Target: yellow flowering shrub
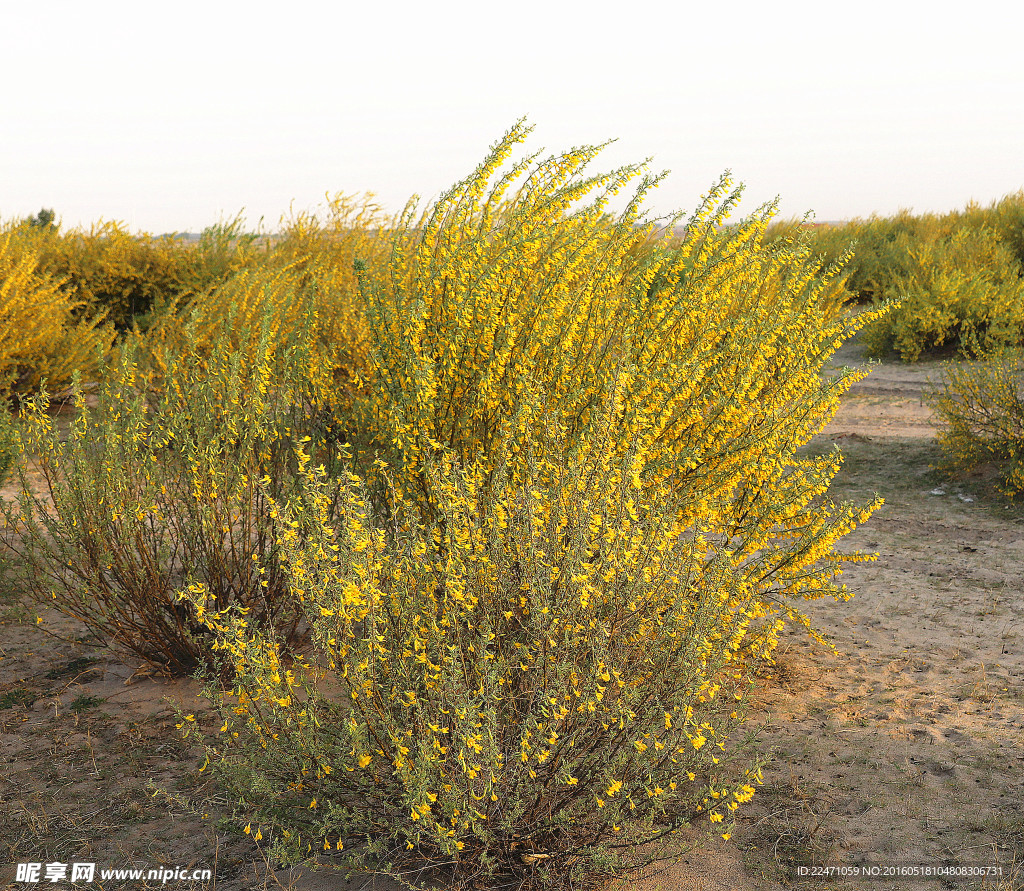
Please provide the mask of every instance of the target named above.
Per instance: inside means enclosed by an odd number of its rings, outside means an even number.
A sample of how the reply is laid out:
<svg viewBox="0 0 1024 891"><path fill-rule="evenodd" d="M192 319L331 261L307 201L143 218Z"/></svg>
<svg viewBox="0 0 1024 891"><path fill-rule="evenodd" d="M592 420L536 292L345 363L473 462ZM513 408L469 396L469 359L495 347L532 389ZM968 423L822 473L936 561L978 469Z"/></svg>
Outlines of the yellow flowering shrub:
<svg viewBox="0 0 1024 891"><path fill-rule="evenodd" d="M945 469L951 471L968 470L991 463L1001 470L1003 493L1012 497L1024 492L1024 364L1019 351L998 351L953 364L946 370L940 383L926 396L940 423L938 438L945 454Z"/></svg>
<svg viewBox="0 0 1024 891"><path fill-rule="evenodd" d="M383 458L395 471L396 492L430 510L431 486L419 469L424 458L442 445L464 466L479 462L490 472L503 463L516 479L518 457L536 433L537 419L552 414L567 432L566 461L595 435L595 406L610 393L615 400L616 455L632 451L633 473L650 484L669 482L679 491L683 522L706 522L759 562L758 576L776 604L807 593L818 584L804 569L829 553L830 543L848 530L859 513L808 507L827 490L839 460L798 461L794 453L826 422L854 377L824 378L820 367L839 344L882 311L851 317L842 312L840 268L821 269L802 243L762 243L772 209L753 214L737 227L721 228L738 197L723 179L691 217L682 244L668 237L652 243L638 205L656 179L643 177L633 200L618 218L606 213L606 200L642 173L635 167L589 178L581 173L599 149L579 149L535 164L516 164L488 190L489 181L525 134L519 127L508 134L482 165L425 214L396 229L386 262L366 270L361 281L370 321L372 376L358 392L356 426L370 444L362 465L372 481L372 458ZM805 534L837 529L829 544L807 550ZM523 185L506 201L513 175L528 172ZM773 562L782 543L802 554ZM597 190L597 200L580 208L581 199Z"/></svg>
<svg viewBox="0 0 1024 891"><path fill-rule="evenodd" d="M100 318L80 318L82 305L70 297L58 281L40 271L37 255L20 249L10 233L0 235L0 397L36 392L44 381L52 393L67 388L76 372L85 380L94 379L111 348L114 337L113 329Z"/></svg>
<svg viewBox="0 0 1024 891"><path fill-rule="evenodd" d="M256 235L244 232L241 218L230 222L208 227L194 244L172 235L131 234L122 224L110 221L98 223L87 230L61 231L57 225L45 227L26 225L7 226L7 232L19 256L33 256L40 270L53 278L73 302L89 315L101 315L123 332L164 304L177 302L222 280L257 257Z"/></svg>
<svg viewBox="0 0 1024 891"><path fill-rule="evenodd" d="M736 765L742 741L739 725L754 599L732 556L714 549L705 533L679 524L670 490L637 486L628 464L606 460L614 435L610 430L572 467L556 461L561 437L543 445L520 484L441 458L429 465L441 516L429 521L411 509L394 519L395 534L378 525L357 477L345 479L339 492L309 470L303 495L282 509L279 526L290 582L313 634L313 655L288 661L268 638L215 609L204 585L183 592L217 636L234 688L209 691L225 711L221 733L206 740L210 761L242 802L245 821L278 841L280 854L294 858L328 848L356 867L394 872L454 863L450 878L458 885L484 875L495 885L534 878L544 884L592 882L595 876L636 863L616 846L656 841L667 829L698 817L711 831L729 831L735 808L751 796L758 765Z"/></svg>
<svg viewBox="0 0 1024 891"><path fill-rule="evenodd" d="M271 638L213 604L203 583L184 588L180 596L216 637L231 691L209 691L225 711L221 736L205 738L210 762L238 799L247 830L275 840L279 854L293 859L338 850L348 864L409 877L437 867L453 886L590 884L610 872L638 865L687 820L728 835L734 810L751 797L758 770L737 733L751 670L770 656L785 618L808 624L799 609L804 598L847 595L834 581L844 561L868 556L836 554L835 543L878 505L837 504L827 496L840 456L803 459L796 452L830 417L853 376L824 377L821 367L838 345L878 312L851 318L842 313L840 268L820 268L800 241L764 242L770 207L729 229L721 226L737 199L724 180L689 219L685 239L658 238L639 205L656 180L634 167L594 176L584 170L599 149L581 148L546 159L507 163L527 131L520 124L501 140L477 170L420 216L411 208L385 231L390 247L359 260L359 286L368 322L368 370L352 394L351 470L332 480L303 455L299 489L275 508L285 574L313 638L308 653L285 655ZM609 214L606 202L639 177L639 186L622 214Z"/></svg>
<svg viewBox="0 0 1024 891"><path fill-rule="evenodd" d="M162 391L151 391L129 345L122 351L118 364L103 380L96 406L89 406L77 390L77 414L67 434L55 430L45 394L24 401L20 422L20 451L42 475L46 491L39 493L22 472L19 495L6 504L6 542L24 566L29 590L85 623L111 645L171 673L188 673L213 663L212 638L196 617L177 603L175 593L192 580L204 584L218 608L234 606L245 611L248 622L287 648L300 639L299 615L279 565L268 498L286 496L295 473L294 441L304 439L308 420L296 395L302 367L288 368L264 346L264 353L250 364L230 350L206 357L202 364L185 351L167 371Z"/></svg>
<svg viewBox="0 0 1024 891"><path fill-rule="evenodd" d="M965 209L944 214L915 214L905 209L894 215L811 227L792 221L772 224L765 236L771 242L800 230L814 254L829 262L846 260L847 288L857 301L877 305L899 301L903 304L866 328L863 340L875 356L895 350L908 362L928 353L968 353L976 339L987 349L1020 343L1024 334L1021 273L1024 268L1024 191L1005 196L986 208L972 202Z"/></svg>
<svg viewBox="0 0 1024 891"><path fill-rule="evenodd" d="M767 234L769 240L783 236L799 226L816 254L828 263L844 260L848 290L858 303L883 302L897 277L905 275L910 269L910 252L920 245L950 237L956 225L952 215L916 214L904 209L889 217L873 215L866 219L856 219L843 222L810 226L794 221L774 223Z"/></svg>
<svg viewBox="0 0 1024 891"><path fill-rule="evenodd" d="M925 243L908 250L908 272L894 276L885 296L900 300L900 305L885 317L866 328L864 338L870 352L878 355L894 349L907 361L916 361L925 351L955 348L961 351L970 344L978 343L985 349L1024 343L1024 273L1012 249L1000 240L995 230L986 228L960 228L947 239Z"/></svg>

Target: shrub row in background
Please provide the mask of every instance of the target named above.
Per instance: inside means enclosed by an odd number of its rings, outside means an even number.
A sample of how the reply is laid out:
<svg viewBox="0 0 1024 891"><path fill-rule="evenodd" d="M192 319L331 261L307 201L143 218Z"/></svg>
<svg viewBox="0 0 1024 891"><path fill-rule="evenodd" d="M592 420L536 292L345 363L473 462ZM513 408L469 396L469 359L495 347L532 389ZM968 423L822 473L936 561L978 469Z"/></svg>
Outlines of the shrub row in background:
<svg viewBox="0 0 1024 891"><path fill-rule="evenodd" d="M878 356L894 351L910 362L928 353L946 355L979 345L987 349L1024 343L1024 192L1017 192L985 208L974 204L959 212L915 215L905 210L890 218L874 217L833 226L814 227L809 233L814 250L826 260L837 260L853 245L846 285L858 301L877 305L887 300L902 301L900 306L865 329L864 338L871 353ZM793 222L779 225L770 237L780 237L801 226Z"/></svg>
<svg viewBox="0 0 1024 891"><path fill-rule="evenodd" d="M948 471L962 471L992 464L1003 476L1003 493L1012 496L1024 491L1021 456L1024 452L1024 395L1019 348L1024 345L1024 192L1017 192L985 208L973 203L964 210L943 215L902 212L891 218L876 218L808 229L795 222L775 224L768 237L777 240L802 231L820 257L835 260L854 245L847 269L847 288L858 301L870 305L888 300L901 301L897 308L865 327L862 337L871 355L880 356L895 352L909 362L925 356L957 356L929 397L940 424L939 438Z"/></svg>
<svg viewBox="0 0 1024 891"><path fill-rule="evenodd" d="M301 214L283 224L281 232L270 239L245 231L240 218L205 229L196 241L174 236L131 235L116 222L64 233L47 209L29 220L6 224L0 231L0 395L37 393L45 379L50 395L66 390L76 370L85 382L95 381L115 342L130 341L152 382L188 347L199 361L227 343L254 358L253 344L265 327L271 349L282 350L300 336L326 360L309 370L311 391L320 402L344 398L365 368L366 342L365 316L358 305L354 269L356 257L370 257L383 220L369 198L356 200L339 195L329 200L323 215Z"/></svg>
<svg viewBox="0 0 1024 891"><path fill-rule="evenodd" d="M66 389L76 373L87 378L95 378L106 358L114 341L115 332L104 320L103 315L91 316L84 311L87 305L63 287L63 282L41 268L37 254L23 249L15 233L0 233L0 400L7 401L11 396L20 397L38 390L45 383L50 392L56 393Z"/></svg>
<svg viewBox="0 0 1024 891"><path fill-rule="evenodd" d="M99 223L88 230L62 230L57 224L40 225L30 222L9 224L4 227L12 250L19 258L32 257L38 269L49 276L78 305L91 315L101 315L123 332L157 307L186 295L199 292L226 278L231 272L247 263L258 251L259 236L245 232L240 217L227 223L208 227L194 243L173 235L157 236L130 233L118 222Z"/></svg>
<svg viewBox="0 0 1024 891"><path fill-rule="evenodd" d="M282 224L281 231L271 238L247 232L240 218L205 229L196 242L172 236L133 235L118 223L104 223L87 230L62 231L49 211L3 227L8 267L0 269L0 283L12 277L12 268L27 264L61 293L76 317L108 322L123 332L136 325L146 330L156 319L165 319L164 331L179 329L179 315L188 304L252 263L299 270L308 278L316 278L325 290L350 289L352 281L326 282L331 275L351 279L353 255L373 253L367 242L378 236L387 222L369 199L356 200L339 195L329 201L322 215L301 214ZM801 235L825 264L844 263L849 291L863 304L902 300L901 307L868 327L864 335L873 354L894 350L909 361L931 351L952 352L973 337L986 347L1020 343L1024 326L1021 275L1024 262L1024 193L1016 193L985 208L976 205L944 215L902 213L805 230ZM345 331L350 339L366 340L359 313L350 309L330 323L334 332ZM792 222L772 225L767 241L781 241L804 227ZM355 365L364 351L357 343L349 358ZM203 311L216 319L224 308ZM208 323L207 336L217 336Z"/></svg>
<svg viewBox="0 0 1024 891"><path fill-rule="evenodd" d="M104 224L87 231L62 232L49 210L29 219L0 226L0 397L6 404L45 389L51 395L65 395L76 374L84 383L96 383L118 337L133 327L147 327L153 315L177 311L191 299L228 279L256 256L255 236L244 233L239 220L206 229L195 245L172 237L133 236L117 224Z"/></svg>

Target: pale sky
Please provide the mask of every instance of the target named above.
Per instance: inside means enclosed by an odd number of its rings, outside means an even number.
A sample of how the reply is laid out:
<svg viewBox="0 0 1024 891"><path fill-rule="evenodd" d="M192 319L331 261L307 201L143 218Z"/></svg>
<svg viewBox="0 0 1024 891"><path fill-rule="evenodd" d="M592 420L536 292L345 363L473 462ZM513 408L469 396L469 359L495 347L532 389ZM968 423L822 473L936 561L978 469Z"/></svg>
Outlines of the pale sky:
<svg viewBox="0 0 1024 891"><path fill-rule="evenodd" d="M505 3L388 0L356 3L103 0L0 1L0 52L5 74L0 101L0 218L6 220L52 206L67 228L107 218L149 232L192 231L239 213L272 232L288 208L313 209L327 193L373 191L388 209L398 211L413 192L428 200L471 171L494 141L524 114L536 128L525 149L558 150L617 137L594 170L652 157L652 169L672 172L647 204L656 213L691 208L727 167L747 186L744 211L780 195L782 215L834 220L899 210L947 211L974 200L985 204L1024 187L1024 7L1016 3L802 2L710 3L527 0Z"/></svg>

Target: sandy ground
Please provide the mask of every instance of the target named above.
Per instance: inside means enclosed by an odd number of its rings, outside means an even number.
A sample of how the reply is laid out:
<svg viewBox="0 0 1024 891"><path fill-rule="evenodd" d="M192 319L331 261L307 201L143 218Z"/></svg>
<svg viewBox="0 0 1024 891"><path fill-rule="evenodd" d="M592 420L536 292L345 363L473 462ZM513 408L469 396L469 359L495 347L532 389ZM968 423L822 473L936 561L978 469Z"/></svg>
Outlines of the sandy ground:
<svg viewBox="0 0 1024 891"><path fill-rule="evenodd" d="M973 880L969 887L1024 888L1024 513L995 495L990 475L948 481L929 467L940 460L930 413L920 396L942 365L882 363L851 390L835 419L815 441L813 448L840 447L847 458L835 491L858 502L878 491L887 501L871 520L842 541L842 549L878 551L877 562L851 565L842 578L854 597L844 604L831 600L809 603L808 613L840 650L837 658L791 633L779 655L774 690L762 703L766 741L777 750L763 793L746 813L736 843L747 850L748 878L795 879L799 866L873 864L880 867L955 866L1002 866L1002 879ZM885 885L901 889L942 887L934 880L903 878ZM864 883L818 879L815 887L862 887ZM838 360L859 365L857 349L845 347ZM762 861L766 841L775 857Z"/></svg>
<svg viewBox="0 0 1024 891"><path fill-rule="evenodd" d="M857 502L880 492L887 502L870 521L844 540L843 548L879 551L878 562L851 566L843 577L854 599L810 603L807 611L840 651L836 657L795 631L785 638L770 680L751 717L762 725L762 749L775 752L759 795L740 812L740 822L730 842L717 841L656 873L624 882L625 891L649 891L867 887L868 881L836 874L843 869L908 870L939 866L1000 867L1003 875L962 880L891 877L870 880L891 889L961 887L1024 889L1024 510L1000 499L986 473L950 482L930 468L939 458L929 411L921 400L922 389L942 367L884 362L850 392L836 418L809 448L841 448L847 459L834 491ZM217 882L199 886L172 882L164 887L358 889L334 874L297 876L271 873L250 839L151 791L153 787L195 798L210 794L199 771L200 754L177 740L171 697L204 720L196 683L146 676L101 649L80 625L20 601L12 577L0 591L0 889L32 887L13 883L16 862L92 861L105 866L215 866ZM855 346L839 354L838 363L862 364ZM51 636L36 629L37 613ZM162 887L138 881L130 887Z"/></svg>

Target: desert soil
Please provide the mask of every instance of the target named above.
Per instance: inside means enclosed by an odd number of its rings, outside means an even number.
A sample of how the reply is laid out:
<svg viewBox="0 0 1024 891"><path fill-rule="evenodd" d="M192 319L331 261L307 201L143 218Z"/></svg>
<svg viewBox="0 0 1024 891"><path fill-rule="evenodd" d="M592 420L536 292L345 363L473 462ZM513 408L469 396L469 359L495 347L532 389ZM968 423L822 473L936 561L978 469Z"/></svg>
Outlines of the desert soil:
<svg viewBox="0 0 1024 891"><path fill-rule="evenodd" d="M795 631L785 637L765 691L754 705L750 720L762 726L761 747L774 753L759 794L744 809L730 841L717 840L657 873L623 882L625 891L827 888L937 889L944 887L1024 889L1024 510L998 495L991 472L949 480L931 468L941 457L922 390L941 373L941 362L908 366L895 361L872 364L870 376L852 388L835 419L808 447L814 451L839 447L847 459L833 489L841 497L864 503L878 492L887 502L868 522L842 541L842 549L878 551L877 562L851 565L843 577L853 599L808 603L808 614L839 650L837 656ZM217 821L230 803L213 798L208 814L192 814L181 799L209 798L199 752L178 740L174 706L212 723L195 682L145 676L137 664L112 656L80 625L20 597L15 570L0 593L0 888L31 888L13 882L17 862L95 862L100 866L210 866L217 878L206 886L172 882L161 887L356 889L335 875L274 875L251 839ZM957 880L904 877L868 880L834 874L851 867L906 868L934 866L1000 867L1003 876ZM836 356L839 364L865 365L852 344ZM831 876L803 876L830 867ZM162 886L136 881L133 888Z"/></svg>

